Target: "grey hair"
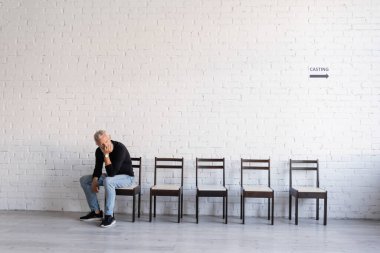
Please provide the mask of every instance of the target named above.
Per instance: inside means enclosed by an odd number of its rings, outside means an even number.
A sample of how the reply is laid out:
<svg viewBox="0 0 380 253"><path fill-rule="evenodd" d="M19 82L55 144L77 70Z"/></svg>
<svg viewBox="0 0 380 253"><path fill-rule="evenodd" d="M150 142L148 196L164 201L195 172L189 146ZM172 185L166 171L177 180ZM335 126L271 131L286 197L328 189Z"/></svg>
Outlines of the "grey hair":
<svg viewBox="0 0 380 253"><path fill-rule="evenodd" d="M99 130L95 132L94 136L94 140L97 141L99 140L101 136L105 135L109 135L108 134L105 130Z"/></svg>

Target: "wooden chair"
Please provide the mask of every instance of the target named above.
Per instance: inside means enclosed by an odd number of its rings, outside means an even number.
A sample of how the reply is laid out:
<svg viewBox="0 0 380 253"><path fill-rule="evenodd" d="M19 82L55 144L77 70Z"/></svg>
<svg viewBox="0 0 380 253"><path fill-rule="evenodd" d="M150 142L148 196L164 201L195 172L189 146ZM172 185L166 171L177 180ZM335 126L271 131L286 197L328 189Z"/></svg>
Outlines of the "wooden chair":
<svg viewBox="0 0 380 253"><path fill-rule="evenodd" d="M274 223L274 192L272 188L270 188L270 159L265 160L251 159L241 159L241 210L240 217L244 225L245 221L245 198L268 198L268 220L270 220L270 210L272 214L271 219L271 225L275 224ZM259 185L244 185L244 172L250 170L268 170L268 182L267 186ZM272 201L272 209L270 209L270 198Z"/></svg>
<svg viewBox="0 0 380 253"><path fill-rule="evenodd" d="M318 160L294 160L290 159L290 175L289 180L290 178L289 201L289 220L291 220L292 206L292 195L295 199L295 225L298 225L298 200L301 198L316 198L316 220L319 220L319 199L324 199L324 225L328 224L327 223L327 191L323 189L319 188L319 165ZM316 186L306 187L293 187L292 181L293 171L316 171Z"/></svg>
<svg viewBox="0 0 380 253"><path fill-rule="evenodd" d="M178 223L180 223L180 220L183 216L183 170L184 158L159 158L155 157L154 180L154 185L150 189L150 202L149 221L152 222L152 197L154 197L154 212L153 216L156 217L156 196L178 196ZM163 170L171 169L181 169L181 180L180 184L157 184L157 169L165 169Z"/></svg>
<svg viewBox="0 0 380 253"><path fill-rule="evenodd" d="M197 186L196 195L196 224L199 220L199 197L223 197L223 218L225 218L225 224L227 224L228 210L228 191L225 185L225 158L219 159L208 159L196 158L196 188ZM198 186L198 169L209 169L213 170L218 169L223 169L223 185L212 185Z"/></svg>
<svg viewBox="0 0 380 253"><path fill-rule="evenodd" d="M140 214L141 196L141 157L137 158L131 158L132 162L132 168L134 169L138 169L138 174L139 176L138 181L138 185L130 186L132 187L121 188L117 188L116 191L116 195L128 196L132 196L133 198L133 208L132 221L135 222L135 203L136 195L138 195L138 218L140 218Z"/></svg>

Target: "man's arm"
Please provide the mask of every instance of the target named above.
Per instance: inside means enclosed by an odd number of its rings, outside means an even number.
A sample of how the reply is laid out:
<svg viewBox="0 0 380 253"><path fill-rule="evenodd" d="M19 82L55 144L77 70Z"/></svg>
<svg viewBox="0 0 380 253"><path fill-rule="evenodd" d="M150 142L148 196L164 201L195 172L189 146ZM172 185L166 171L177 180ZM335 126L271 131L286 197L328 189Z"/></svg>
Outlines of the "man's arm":
<svg viewBox="0 0 380 253"><path fill-rule="evenodd" d="M109 157L110 156L105 155L104 162L105 160L105 166L107 173L108 176L112 177L116 175L119 171L127 155L127 153L126 149L121 146L118 146L118 148L112 151L113 157L112 163L111 161Z"/></svg>
<svg viewBox="0 0 380 253"><path fill-rule="evenodd" d="M103 164L104 160L102 151L98 148L95 153L95 158L96 158L94 171L92 177L95 178L95 177L98 178L101 176L102 172Z"/></svg>
<svg viewBox="0 0 380 253"><path fill-rule="evenodd" d="M93 192L97 193L99 190L98 180L102 173L103 162L104 160L102 151L99 149L97 149L95 153L96 160L95 165L94 171L92 177L92 186L91 184L92 190Z"/></svg>

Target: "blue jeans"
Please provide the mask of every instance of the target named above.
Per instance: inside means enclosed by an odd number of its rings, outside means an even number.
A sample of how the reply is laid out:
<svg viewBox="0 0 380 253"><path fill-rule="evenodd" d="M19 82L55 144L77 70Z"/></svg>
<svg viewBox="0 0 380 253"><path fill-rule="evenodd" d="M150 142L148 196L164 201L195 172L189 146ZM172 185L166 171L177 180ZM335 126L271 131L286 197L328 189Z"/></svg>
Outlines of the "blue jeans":
<svg viewBox="0 0 380 253"><path fill-rule="evenodd" d="M105 215L113 215L114 204L115 204L116 193L115 189L118 188L127 187L132 185L134 179L135 178L127 175L116 175L113 177L109 177L105 175L107 174L103 174L98 180L99 186L104 186L105 188L106 203L105 204ZM92 191L91 187L92 183L92 175L85 175L80 178L80 183L85 193L87 201L91 211L96 211L100 209L96 193Z"/></svg>

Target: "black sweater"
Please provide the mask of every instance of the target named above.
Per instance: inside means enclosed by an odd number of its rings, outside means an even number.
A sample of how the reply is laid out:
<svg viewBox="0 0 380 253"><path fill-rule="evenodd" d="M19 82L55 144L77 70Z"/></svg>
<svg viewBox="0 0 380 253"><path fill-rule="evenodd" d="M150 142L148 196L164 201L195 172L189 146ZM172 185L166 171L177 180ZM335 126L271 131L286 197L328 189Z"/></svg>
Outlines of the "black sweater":
<svg viewBox="0 0 380 253"><path fill-rule="evenodd" d="M105 166L106 172L107 172L107 176L112 177L116 175L125 174L130 176L134 176L130 155L127 149L122 143L115 141L111 140L113 144L113 151L109 155L112 164ZM100 148L97 148L95 152L96 162L92 177L100 177L102 173L102 170L104 162L104 155Z"/></svg>

